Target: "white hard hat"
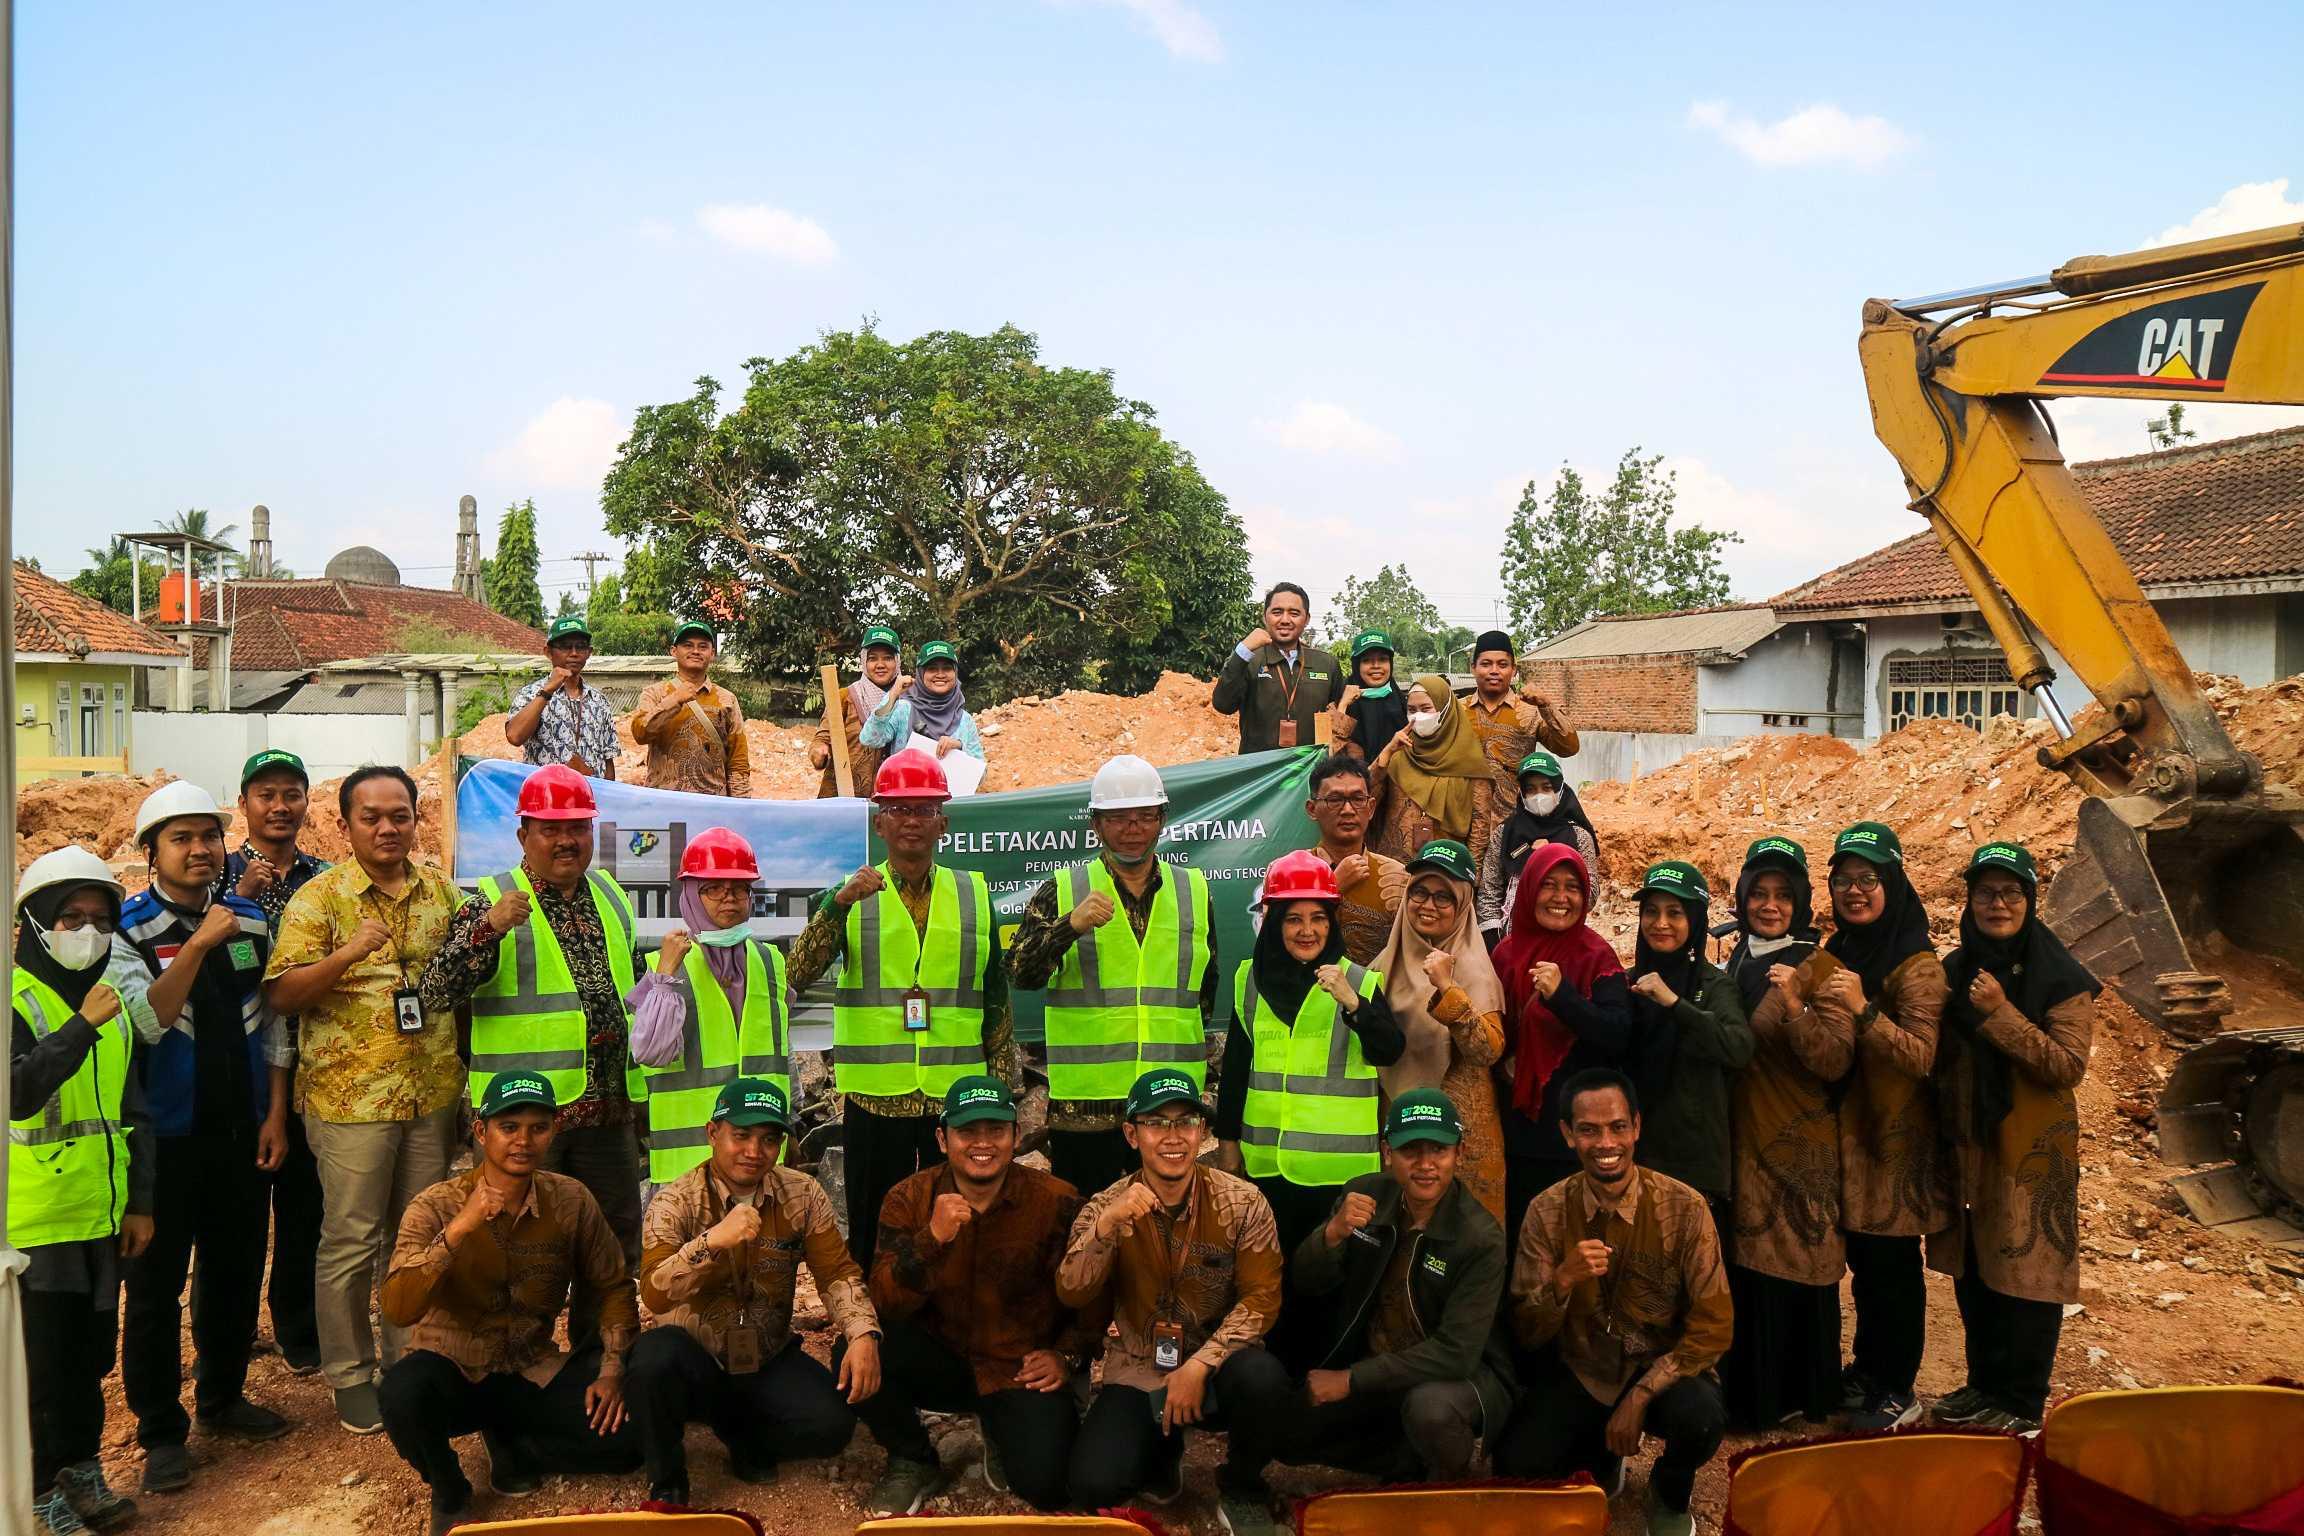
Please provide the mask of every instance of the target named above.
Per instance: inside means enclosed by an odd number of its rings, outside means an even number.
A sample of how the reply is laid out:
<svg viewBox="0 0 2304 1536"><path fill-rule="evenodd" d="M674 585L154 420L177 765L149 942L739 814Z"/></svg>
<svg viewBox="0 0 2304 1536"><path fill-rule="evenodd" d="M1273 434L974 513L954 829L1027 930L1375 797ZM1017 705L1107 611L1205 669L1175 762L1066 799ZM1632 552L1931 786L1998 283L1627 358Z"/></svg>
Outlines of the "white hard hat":
<svg viewBox="0 0 2304 1536"><path fill-rule="evenodd" d="M227 823L224 813L212 795L198 784L177 779L157 789L142 802L137 813L135 840L140 844L151 829L167 821L187 816L204 815L215 817L221 830Z"/></svg>
<svg viewBox="0 0 2304 1536"><path fill-rule="evenodd" d="M1113 757L1100 766L1092 780L1089 808L1092 812L1167 805L1168 797L1157 769L1141 757L1132 754Z"/></svg>
<svg viewBox="0 0 2304 1536"><path fill-rule="evenodd" d="M68 845L40 856L31 863L19 878L16 900L19 911L27 899L40 890L54 886L94 884L106 887L119 899L125 890L101 858L84 847Z"/></svg>

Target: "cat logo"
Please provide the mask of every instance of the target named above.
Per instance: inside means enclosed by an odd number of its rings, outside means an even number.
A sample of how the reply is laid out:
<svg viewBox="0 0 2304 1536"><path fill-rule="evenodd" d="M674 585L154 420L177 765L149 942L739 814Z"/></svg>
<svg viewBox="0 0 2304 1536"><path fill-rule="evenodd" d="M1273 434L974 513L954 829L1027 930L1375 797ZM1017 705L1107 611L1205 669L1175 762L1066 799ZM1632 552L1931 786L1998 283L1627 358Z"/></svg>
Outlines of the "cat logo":
<svg viewBox="0 0 2304 1536"><path fill-rule="evenodd" d="M2040 383L2087 387L2151 387L2210 393L2222 391L2248 314L2263 284L2256 281L2211 293L2142 307L2101 325L2069 349L2040 379Z"/></svg>
<svg viewBox="0 0 2304 1536"><path fill-rule="evenodd" d="M659 846L660 838L656 832L647 830L635 830L630 833L627 844L627 850L630 856L637 858L646 855Z"/></svg>

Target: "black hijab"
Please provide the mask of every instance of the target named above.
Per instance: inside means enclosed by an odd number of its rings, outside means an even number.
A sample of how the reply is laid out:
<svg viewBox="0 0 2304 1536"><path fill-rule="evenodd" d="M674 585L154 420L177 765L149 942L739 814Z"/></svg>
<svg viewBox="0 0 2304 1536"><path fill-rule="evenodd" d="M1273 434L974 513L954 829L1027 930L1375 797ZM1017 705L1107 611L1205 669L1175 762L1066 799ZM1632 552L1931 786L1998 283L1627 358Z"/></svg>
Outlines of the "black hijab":
<svg viewBox="0 0 2304 1536"><path fill-rule="evenodd" d="M1677 950L1659 951L1651 947L1643 928L1636 925L1635 961L1627 979L1629 984L1645 974L1657 974L1679 999L1692 1003L1697 1001L1699 968L1708 934L1710 903L1677 896L1686 911L1690 931L1686 940ZM1630 993L1645 1101L1660 1102L1670 1089L1677 1065L1679 1022L1675 1011L1648 999L1635 988Z"/></svg>
<svg viewBox="0 0 2304 1536"><path fill-rule="evenodd" d="M1504 846L1508 875L1517 876L1534 848L1548 842L1575 843L1567 828L1578 825L1591 835L1597 850L1597 834L1574 791L1564 778L1559 781L1560 800L1550 815L1540 817L1528 809L1523 792L1505 825Z"/></svg>
<svg viewBox="0 0 2304 1536"><path fill-rule="evenodd" d="M1787 858L1764 856L1745 865L1738 875L1733 906L1741 929L1725 968L1737 987L1749 1016L1768 990L1770 969L1778 963L1798 967L1815 949L1819 938L1812 912L1812 883L1807 871ZM1753 953L1747 905L1758 874L1773 870L1786 874L1792 887L1793 916L1785 937L1791 941L1760 954Z"/></svg>
<svg viewBox="0 0 2304 1536"><path fill-rule="evenodd" d="M1901 861L1878 867L1856 858L1878 874L1885 903L1881 917L1857 926L1835 918L1835 929L1823 947L1860 978L1868 1003L1881 1002L1887 977L1912 954L1933 952L1926 912Z"/></svg>
<svg viewBox="0 0 2304 1536"><path fill-rule="evenodd" d="M2049 1009L2077 994L2097 995L2101 986L2038 917L2036 884L2025 882L2026 916L2020 931L2004 940L1985 935L1973 916L1974 880L1970 881L1971 900L1963 909L1960 925L1961 944L1944 962L1950 989L1943 1018L1947 1035L1967 1057L1972 1089L1972 1115L1969 1127L1950 1127L1956 1140L1979 1145L1991 1139L2013 1106L2013 1065L2006 1053L1979 1037L1983 1016L1969 999L1969 987L1980 971L1995 976L2018 1011L2035 1026L2044 1026Z"/></svg>
<svg viewBox="0 0 2304 1536"><path fill-rule="evenodd" d="M1352 670L1353 682L1363 690L1353 705L1354 726L1349 740L1360 746L1371 762L1406 726L1407 708L1405 693L1395 672L1378 692L1372 692L1361 676L1361 663L1369 653L1355 659Z"/></svg>
<svg viewBox="0 0 2304 1536"><path fill-rule="evenodd" d="M1333 903L1321 903L1329 908L1331 919L1328 942L1317 959L1306 963L1289 954L1283 936L1285 910L1294 903L1282 900L1267 909L1257 931L1252 958L1252 976L1257 994L1282 1022L1292 1027L1298 1012L1315 983L1315 973L1321 965L1340 963L1345 957L1343 931Z"/></svg>
<svg viewBox="0 0 2304 1536"><path fill-rule="evenodd" d="M104 975L110 956L83 970L70 970L61 965L48 950L40 935L40 929L52 929L66 904L83 889L96 889L105 896L116 931L121 907L120 896L109 887L92 881L46 887L29 895L22 904L16 939L15 962L56 991L68 1005L78 1010L90 990ZM115 931L114 944L124 942Z"/></svg>

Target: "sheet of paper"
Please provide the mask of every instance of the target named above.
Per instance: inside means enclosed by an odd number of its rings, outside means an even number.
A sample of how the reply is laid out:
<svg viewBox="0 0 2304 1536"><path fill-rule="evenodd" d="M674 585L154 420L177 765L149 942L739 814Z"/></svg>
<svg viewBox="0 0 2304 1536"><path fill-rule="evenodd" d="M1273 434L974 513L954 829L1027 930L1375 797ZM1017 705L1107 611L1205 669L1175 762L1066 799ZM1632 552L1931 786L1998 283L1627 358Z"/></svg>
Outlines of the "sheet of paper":
<svg viewBox="0 0 2304 1536"><path fill-rule="evenodd" d="M959 748L938 759L954 796L972 795L978 791L985 775L986 764ZM937 741L914 731L906 744L907 748L922 751L931 757L937 757Z"/></svg>

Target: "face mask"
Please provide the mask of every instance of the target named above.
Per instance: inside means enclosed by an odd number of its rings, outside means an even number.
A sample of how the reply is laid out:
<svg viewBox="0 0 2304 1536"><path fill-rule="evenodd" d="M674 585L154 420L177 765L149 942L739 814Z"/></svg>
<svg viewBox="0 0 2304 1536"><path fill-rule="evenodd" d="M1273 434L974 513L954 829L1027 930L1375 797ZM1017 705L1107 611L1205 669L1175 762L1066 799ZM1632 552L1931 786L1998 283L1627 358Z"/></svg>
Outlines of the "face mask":
<svg viewBox="0 0 2304 1536"><path fill-rule="evenodd" d="M1362 685L1362 696L1367 698L1376 699L1388 698L1394 693L1394 686L1388 682L1382 685L1374 686Z"/></svg>
<svg viewBox="0 0 2304 1536"><path fill-rule="evenodd" d="M705 947L718 948L733 948L741 946L752 937L748 921L729 928L706 931L695 936L695 942Z"/></svg>
<svg viewBox="0 0 2304 1536"><path fill-rule="evenodd" d="M96 965L108 957L112 946L114 935L91 926L72 930L42 929L40 935L44 946L61 967L70 971L84 971Z"/></svg>
<svg viewBox="0 0 2304 1536"><path fill-rule="evenodd" d="M1527 810L1539 817L1549 816L1559 805L1561 797L1558 793L1545 791L1524 795L1523 802Z"/></svg>
<svg viewBox="0 0 2304 1536"><path fill-rule="evenodd" d="M1413 732L1419 737L1428 738L1436 734L1440 727L1440 715L1436 712L1418 712L1410 714L1408 722Z"/></svg>

